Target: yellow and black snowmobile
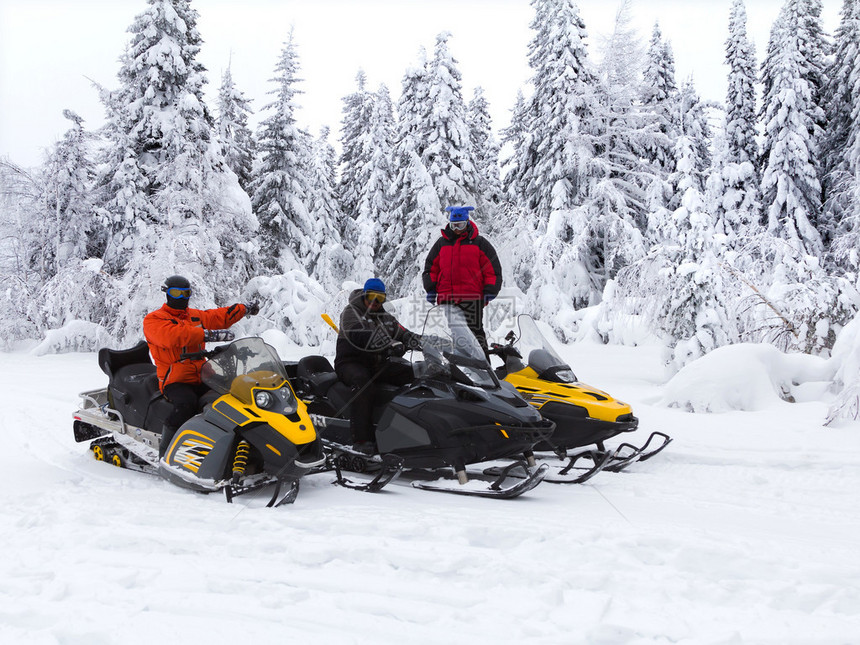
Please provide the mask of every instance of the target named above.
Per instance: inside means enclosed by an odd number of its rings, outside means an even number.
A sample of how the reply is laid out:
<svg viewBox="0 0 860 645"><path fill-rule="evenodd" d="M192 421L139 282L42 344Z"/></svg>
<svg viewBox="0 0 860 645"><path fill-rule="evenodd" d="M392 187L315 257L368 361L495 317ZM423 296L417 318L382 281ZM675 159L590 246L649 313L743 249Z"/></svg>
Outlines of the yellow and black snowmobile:
<svg viewBox="0 0 860 645"><path fill-rule="evenodd" d="M538 485L550 468L533 462L532 446L550 436L554 428L552 421L545 419L518 394L515 388L497 378L459 308L439 304L428 311L421 336L422 360L402 361L412 367L415 378L410 384L399 386L379 386L374 408L374 435L380 454L368 457L349 450L350 436L349 411L354 392L339 379L325 356L306 356L287 370L298 395L304 399L319 431L324 447L345 470L362 472L364 462L373 465L371 460L396 459L402 464L401 482L420 489L465 495L500 498L517 497ZM496 473L486 473L483 463L500 459L511 461ZM328 325L338 328L328 315L323 315Z"/></svg>
<svg viewBox="0 0 860 645"><path fill-rule="evenodd" d="M535 452L551 452L567 463L555 469L546 481L582 483L602 470L618 471L637 461L644 461L661 451L672 439L662 432L653 432L642 447L638 447L626 442L612 449L607 449L603 442L617 435L635 431L638 427L638 420L633 414L631 406L614 398L610 394L579 381L570 366L561 358L530 316L521 314L518 318L519 336L512 330L506 337L506 344L492 343L489 354L499 356L505 363L495 370L498 377L513 385L545 418L555 422L557 428L548 439L535 446ZM585 469L577 464L587 458L594 463ZM658 440L663 442L652 448L650 444ZM588 450L577 450L592 445L596 448Z"/></svg>
<svg viewBox="0 0 860 645"><path fill-rule="evenodd" d="M159 391L156 374L145 341L128 350L101 349L98 362L109 379L109 387L81 393L82 405L74 414L74 434L77 442L88 441L96 458L127 468L159 475L178 485L201 492L225 491L227 499L269 486L274 487L269 507L295 501L301 475L323 468L326 462L320 441L303 402L297 399L287 379L283 364L274 349L259 338L244 338L206 352L198 352L185 358L208 358L201 370L201 379L212 391L211 402L179 428L163 457L159 458L159 432L172 407Z"/></svg>

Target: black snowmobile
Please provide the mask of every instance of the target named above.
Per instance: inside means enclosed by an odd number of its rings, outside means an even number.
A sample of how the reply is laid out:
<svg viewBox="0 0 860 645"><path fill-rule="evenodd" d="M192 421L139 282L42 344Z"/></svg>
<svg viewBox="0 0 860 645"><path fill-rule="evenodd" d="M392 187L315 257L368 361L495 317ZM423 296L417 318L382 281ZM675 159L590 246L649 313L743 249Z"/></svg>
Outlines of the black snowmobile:
<svg viewBox="0 0 860 645"><path fill-rule="evenodd" d="M512 329L506 337L506 344L492 343L490 353L503 359L504 365L495 369L497 377L511 384L546 418L556 422L555 430L551 436L534 447L538 453L552 453L565 464L553 467L546 481L569 483L582 483L602 470L619 471L637 461L645 461L660 452L672 439L662 432L652 432L642 447L625 442L614 448L607 448L603 442L620 434L632 432L638 428L638 421L629 405L614 398L609 394L579 381L569 365L561 358L530 316L521 314L518 318L519 336ZM595 444L595 449L579 450ZM591 465L581 467L587 460ZM544 463L553 464L552 458ZM652 448L654 441L661 442Z"/></svg>
<svg viewBox="0 0 860 645"><path fill-rule="evenodd" d="M297 399L286 377L283 364L274 349L259 338L244 338L208 351L185 356L189 358L209 358L201 370L202 381L212 390L211 403L180 427L163 457L159 460L159 432L172 407L159 391L155 368L150 359L147 344L143 342L128 350L100 349L98 363L109 379L108 388L81 393L82 405L74 415L74 435L77 442L88 441L96 459L110 462L114 465L159 475L178 485L200 492L224 491L229 503L234 497L271 485L275 486L269 507L293 502L297 496L300 476L325 465L325 455L304 403Z"/></svg>
<svg viewBox="0 0 860 645"><path fill-rule="evenodd" d="M514 387L499 380L493 372L481 348L467 326L460 310L454 307L437 306L428 313L421 341L423 360L412 362L415 378L411 384L400 387L382 386L374 411L375 436L380 455L369 457L350 449L349 406L353 391L338 379L328 359L322 356L309 356L288 367L297 395L304 399L327 451L331 452L341 468L360 472L366 468L378 467L379 459L398 458L403 464L403 480L410 480L413 487L468 495L509 498L517 496L537 485L544 478L547 467L534 465L532 447L552 434L554 423L545 419L519 395ZM491 477L469 465L507 457L519 458ZM336 327L328 316L323 316L330 325Z"/></svg>

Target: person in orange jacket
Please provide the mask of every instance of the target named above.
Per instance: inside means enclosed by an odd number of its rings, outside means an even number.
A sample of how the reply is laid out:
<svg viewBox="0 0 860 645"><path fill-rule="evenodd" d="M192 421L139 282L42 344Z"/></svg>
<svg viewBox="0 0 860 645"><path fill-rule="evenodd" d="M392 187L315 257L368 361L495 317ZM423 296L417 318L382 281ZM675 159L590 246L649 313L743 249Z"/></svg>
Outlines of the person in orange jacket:
<svg viewBox="0 0 860 645"><path fill-rule="evenodd" d="M205 361L201 359L183 359L181 354L199 352L205 349L205 342L221 342L233 340L235 334L227 328L246 316L258 313L260 307L255 303L245 304L237 303L227 307L203 310L194 309L187 307L192 293L190 282L182 276L175 275L167 278L161 288L166 294L166 303L160 308L146 315L143 321L144 334L157 369L159 387L165 397L173 406L173 410L164 421L159 448L160 457L164 455L178 428L198 411L200 399L208 390L201 380L200 369Z"/></svg>

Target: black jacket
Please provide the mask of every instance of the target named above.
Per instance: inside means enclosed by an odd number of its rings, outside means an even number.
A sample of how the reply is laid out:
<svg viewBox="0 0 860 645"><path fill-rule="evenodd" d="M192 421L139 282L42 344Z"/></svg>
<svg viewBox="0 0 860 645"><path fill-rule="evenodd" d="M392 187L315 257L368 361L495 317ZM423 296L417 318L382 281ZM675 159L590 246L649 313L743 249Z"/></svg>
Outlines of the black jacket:
<svg viewBox="0 0 860 645"><path fill-rule="evenodd" d="M399 341L408 349L420 349L420 336L404 328L393 315L384 310L384 306L375 312L370 312L365 304L363 290L357 288L350 295L348 304L341 314L336 348L335 369L345 363L358 363L374 369L379 366L391 355L388 349L393 341Z"/></svg>

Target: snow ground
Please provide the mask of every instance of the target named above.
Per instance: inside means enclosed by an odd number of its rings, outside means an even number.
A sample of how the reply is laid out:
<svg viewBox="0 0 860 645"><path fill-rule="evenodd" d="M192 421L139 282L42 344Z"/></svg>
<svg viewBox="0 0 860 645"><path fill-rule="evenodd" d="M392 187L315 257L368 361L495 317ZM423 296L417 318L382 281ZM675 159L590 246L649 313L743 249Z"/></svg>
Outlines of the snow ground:
<svg viewBox="0 0 860 645"><path fill-rule="evenodd" d="M220 496L191 493L156 478L94 462L85 444L74 443L70 420L80 392L106 383L93 354L33 356L25 353L0 354L0 419L6 449L0 456L0 469L11 483L0 516L0 643L129 644L160 642L219 643L254 642L360 643L731 644L860 644L860 423L823 428L827 404L819 400L790 404L778 400L756 411L695 414L658 405L665 395L665 377L657 350L581 343L562 348L581 379L633 404L642 426L635 438L643 442L649 430L664 430L676 439L662 454L621 474L603 473L581 486L544 484L514 501L465 498L393 486L376 496L335 487L329 474L305 478L296 504L272 510L261 507L263 499L227 505Z"/></svg>

